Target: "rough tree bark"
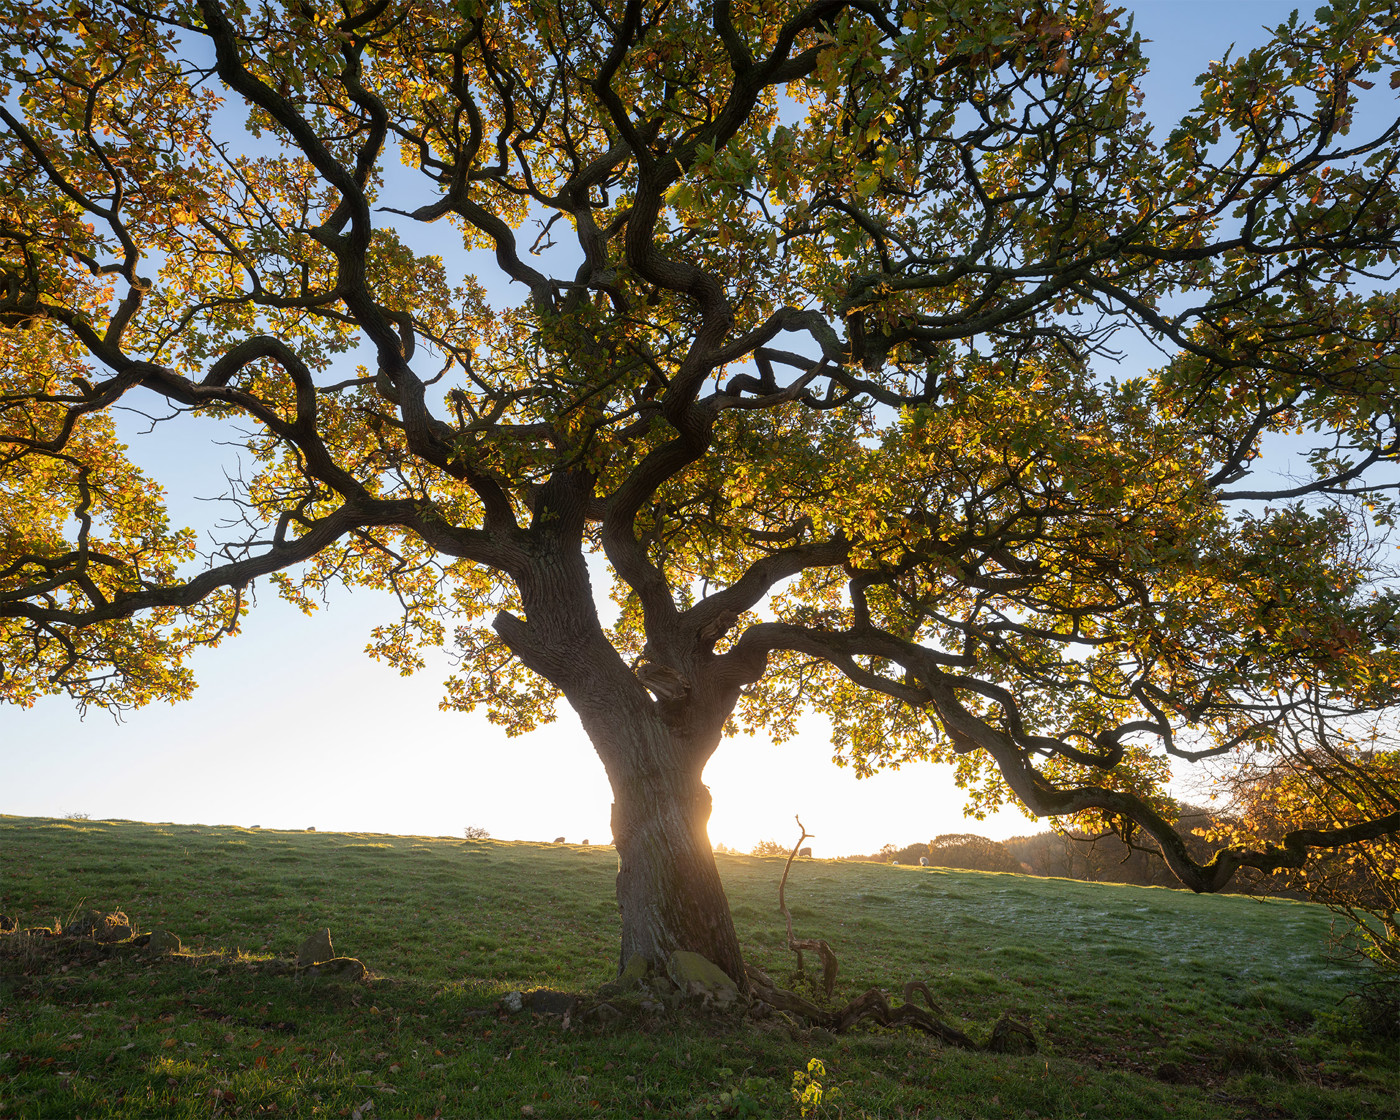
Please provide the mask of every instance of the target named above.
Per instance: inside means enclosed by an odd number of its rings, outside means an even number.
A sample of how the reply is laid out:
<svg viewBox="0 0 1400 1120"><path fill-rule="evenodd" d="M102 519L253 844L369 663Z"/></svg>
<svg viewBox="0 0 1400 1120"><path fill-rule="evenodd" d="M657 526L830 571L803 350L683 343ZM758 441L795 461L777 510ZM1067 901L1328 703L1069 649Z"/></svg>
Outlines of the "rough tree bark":
<svg viewBox="0 0 1400 1120"><path fill-rule="evenodd" d="M673 951L687 950L699 953L719 966L744 989L747 983L742 954L706 831L711 807L710 793L700 779L700 767L678 759L676 764L654 768L629 765L625 774L610 774L615 798L612 809L613 834L619 857L617 895L622 921L620 968L638 953L655 968L663 969Z"/></svg>

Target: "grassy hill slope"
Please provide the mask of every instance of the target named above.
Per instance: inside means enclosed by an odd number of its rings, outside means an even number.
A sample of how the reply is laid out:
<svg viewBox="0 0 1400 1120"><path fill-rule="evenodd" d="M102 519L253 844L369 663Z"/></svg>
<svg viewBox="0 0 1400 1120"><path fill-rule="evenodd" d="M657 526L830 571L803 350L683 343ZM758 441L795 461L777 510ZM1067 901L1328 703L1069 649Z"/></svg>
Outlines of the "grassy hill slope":
<svg viewBox="0 0 1400 1120"><path fill-rule="evenodd" d="M929 868L802 860L787 887L797 935L829 939L842 963L836 999L925 979L951 1021L980 1038L1005 1011L1031 1024L1041 1042L1038 1054L1010 1056L954 1051L916 1034L862 1028L840 1036L788 1023L615 1000L619 1017L571 1019L494 1010L505 993L540 988L593 992L616 972L615 856L610 848L0 816L0 912L27 926L53 925L88 907L126 911L135 930L170 929L184 940L177 956L8 934L0 938L0 1116L416 1116L798 1116L792 1077L815 1057L824 1062L822 1115L957 1118L1113 1117L1400 1116L1400 1053L1349 1033L1337 1003L1356 982L1355 966L1329 951L1329 913L1307 904ZM775 896L783 860L723 855L719 866L750 961L783 980L794 970ZM285 968L306 936L328 925L338 953L360 958L373 973L367 983L295 975Z"/></svg>

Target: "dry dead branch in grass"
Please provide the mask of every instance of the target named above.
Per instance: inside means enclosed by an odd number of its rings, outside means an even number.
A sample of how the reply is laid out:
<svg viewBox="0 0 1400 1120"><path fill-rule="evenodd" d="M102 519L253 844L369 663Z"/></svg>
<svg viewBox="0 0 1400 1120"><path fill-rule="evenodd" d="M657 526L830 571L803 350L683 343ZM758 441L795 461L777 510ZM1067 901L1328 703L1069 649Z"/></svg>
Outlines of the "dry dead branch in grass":
<svg viewBox="0 0 1400 1120"><path fill-rule="evenodd" d="M943 1020L943 1013L924 981L911 980L903 986L903 1003L892 1007L887 993L877 987L868 990L836 1011L826 1010L797 993L779 988L768 975L749 965L746 972L754 996L775 1009L802 1018L808 1023L841 1033L867 1018L887 1027L908 1026L939 1038L946 1043L960 1048L998 1052L1034 1051L1038 1044L1030 1027L1005 1015L998 1020L986 1042L980 1043ZM825 939L795 938L791 914L786 904L785 891L791 866L804 840L812 837L797 816L800 835L788 859L778 889L779 907L786 921L787 947L797 954L799 974L803 972L803 951L818 952L823 964L823 991L830 1000L838 970L837 956ZM915 994L922 994L928 1011L912 1002Z"/></svg>

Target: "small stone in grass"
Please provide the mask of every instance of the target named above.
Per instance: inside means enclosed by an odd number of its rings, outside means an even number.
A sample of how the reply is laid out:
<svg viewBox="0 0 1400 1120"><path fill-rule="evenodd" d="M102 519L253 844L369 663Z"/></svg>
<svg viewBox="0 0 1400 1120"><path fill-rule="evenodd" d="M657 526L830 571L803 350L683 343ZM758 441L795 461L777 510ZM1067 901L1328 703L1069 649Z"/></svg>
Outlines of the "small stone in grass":
<svg viewBox="0 0 1400 1120"><path fill-rule="evenodd" d="M152 931L144 947L145 951L152 955L180 953L183 944L178 936L166 930L158 929Z"/></svg>
<svg viewBox="0 0 1400 1120"><path fill-rule="evenodd" d="M301 966L307 966L331 960L335 955L332 946L329 928L324 928L305 940L298 951L297 964Z"/></svg>

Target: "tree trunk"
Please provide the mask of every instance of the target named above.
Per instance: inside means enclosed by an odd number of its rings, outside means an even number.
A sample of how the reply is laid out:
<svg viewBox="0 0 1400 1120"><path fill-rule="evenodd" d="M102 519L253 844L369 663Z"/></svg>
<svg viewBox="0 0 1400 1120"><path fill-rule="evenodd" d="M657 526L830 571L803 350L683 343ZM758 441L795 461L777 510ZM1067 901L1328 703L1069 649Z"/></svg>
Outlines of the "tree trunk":
<svg viewBox="0 0 1400 1120"><path fill-rule="evenodd" d="M503 615L495 625L529 667L560 685L603 762L613 791L612 828L619 859L617 895L622 921L620 970L638 953L655 970L664 973L672 952L685 949L706 957L747 991L743 959L707 832L712 799L701 779L703 768L720 740L725 715L733 706L732 696L698 704L693 696L674 703L655 701L598 634L551 658L539 655L529 646L529 635L518 621Z"/></svg>
<svg viewBox="0 0 1400 1120"><path fill-rule="evenodd" d="M615 800L612 810L614 840L619 856L617 895L622 921L620 968L638 954L663 973L672 951L689 950L706 957L747 990L743 959L706 830L712 801L696 766L693 771L676 769L645 771L612 777Z"/></svg>
<svg viewBox="0 0 1400 1120"><path fill-rule="evenodd" d="M614 795L612 825L619 862L617 893L622 922L620 969L638 954L655 970L664 973L673 951L686 950L705 956L747 991L743 959L707 833L712 798L701 780L702 769L720 741L724 722L738 697L738 685L716 694L701 679L676 700L654 699L608 641L597 617L586 565L578 548L584 504L567 501L567 479L553 481L537 496L531 561L518 579L526 619L503 610L494 621L496 631L525 665L560 688L578 716L607 771ZM558 506L559 516L549 517L551 502Z"/></svg>

